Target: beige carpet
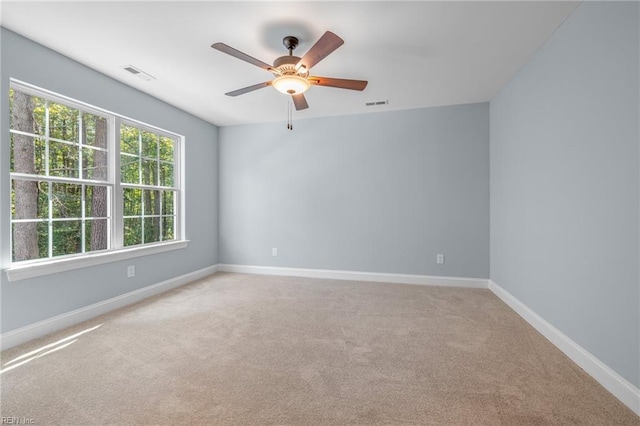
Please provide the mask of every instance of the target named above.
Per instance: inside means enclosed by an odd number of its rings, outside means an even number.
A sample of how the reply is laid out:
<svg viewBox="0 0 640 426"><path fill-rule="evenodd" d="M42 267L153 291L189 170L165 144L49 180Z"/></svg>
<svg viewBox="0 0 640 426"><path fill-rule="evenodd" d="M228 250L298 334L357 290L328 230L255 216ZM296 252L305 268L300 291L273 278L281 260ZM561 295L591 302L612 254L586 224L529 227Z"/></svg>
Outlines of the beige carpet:
<svg viewBox="0 0 640 426"><path fill-rule="evenodd" d="M542 337L488 290L460 289L221 273L2 353L1 395L2 415L30 419L39 425L144 424L269 425L421 424L444 425L640 425L640 419Z"/></svg>

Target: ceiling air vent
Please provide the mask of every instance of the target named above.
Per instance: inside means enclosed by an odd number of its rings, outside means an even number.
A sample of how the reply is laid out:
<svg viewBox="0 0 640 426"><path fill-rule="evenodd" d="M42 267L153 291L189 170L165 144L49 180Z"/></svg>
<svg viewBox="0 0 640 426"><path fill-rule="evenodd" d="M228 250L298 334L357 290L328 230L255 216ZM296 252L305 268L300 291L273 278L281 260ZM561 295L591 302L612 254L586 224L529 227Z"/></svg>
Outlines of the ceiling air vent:
<svg viewBox="0 0 640 426"><path fill-rule="evenodd" d="M368 102L364 105L368 106L372 106L385 105L389 103L388 99L383 101L380 101Z"/></svg>
<svg viewBox="0 0 640 426"><path fill-rule="evenodd" d="M121 68L128 72L145 81L149 81L157 79L156 78L149 74L131 65L127 65Z"/></svg>

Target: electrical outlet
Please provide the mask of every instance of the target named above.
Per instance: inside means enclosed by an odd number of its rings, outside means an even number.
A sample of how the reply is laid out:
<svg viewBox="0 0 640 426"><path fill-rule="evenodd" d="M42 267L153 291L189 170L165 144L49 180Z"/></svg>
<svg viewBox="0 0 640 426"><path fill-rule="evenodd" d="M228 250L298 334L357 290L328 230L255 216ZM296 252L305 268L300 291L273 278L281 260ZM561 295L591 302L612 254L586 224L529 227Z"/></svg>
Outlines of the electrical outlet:
<svg viewBox="0 0 640 426"><path fill-rule="evenodd" d="M278 255L278 249L276 248L272 248L272 256L277 257Z"/></svg>
<svg viewBox="0 0 640 426"><path fill-rule="evenodd" d="M444 254L437 254L436 261L437 264L444 264Z"/></svg>
<svg viewBox="0 0 640 426"><path fill-rule="evenodd" d="M127 268L127 278L130 278L135 276L135 266L133 265L129 265Z"/></svg>

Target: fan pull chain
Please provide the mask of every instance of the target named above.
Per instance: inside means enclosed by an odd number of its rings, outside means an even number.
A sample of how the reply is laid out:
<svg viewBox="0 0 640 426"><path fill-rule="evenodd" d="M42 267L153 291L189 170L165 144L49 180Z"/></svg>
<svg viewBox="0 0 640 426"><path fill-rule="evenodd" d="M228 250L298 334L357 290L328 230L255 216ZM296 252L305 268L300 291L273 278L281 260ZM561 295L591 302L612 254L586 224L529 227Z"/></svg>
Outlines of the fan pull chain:
<svg viewBox="0 0 640 426"><path fill-rule="evenodd" d="M288 103L287 125L287 129L289 130L293 130L292 121L292 105L290 101Z"/></svg>

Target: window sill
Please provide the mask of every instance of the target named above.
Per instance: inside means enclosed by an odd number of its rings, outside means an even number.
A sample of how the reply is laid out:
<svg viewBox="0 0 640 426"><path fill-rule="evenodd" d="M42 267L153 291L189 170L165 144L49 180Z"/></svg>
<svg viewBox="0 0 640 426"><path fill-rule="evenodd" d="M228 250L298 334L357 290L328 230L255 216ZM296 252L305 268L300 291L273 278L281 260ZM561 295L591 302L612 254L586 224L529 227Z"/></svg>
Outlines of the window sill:
<svg viewBox="0 0 640 426"><path fill-rule="evenodd" d="M31 263L18 265L5 269L6 274L9 281L16 281L78 269L139 257L180 249L186 248L188 244L189 240L181 240L129 248L115 250L98 253L66 258L35 262Z"/></svg>

